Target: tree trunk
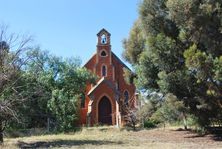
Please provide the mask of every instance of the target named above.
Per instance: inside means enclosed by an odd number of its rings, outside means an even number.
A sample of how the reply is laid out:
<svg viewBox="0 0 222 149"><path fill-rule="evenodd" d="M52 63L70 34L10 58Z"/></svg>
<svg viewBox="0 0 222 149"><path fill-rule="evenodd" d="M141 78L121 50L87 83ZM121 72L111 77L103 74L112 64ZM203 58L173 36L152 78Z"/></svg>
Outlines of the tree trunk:
<svg viewBox="0 0 222 149"><path fill-rule="evenodd" d="M136 128L136 124L137 123L133 122L133 129L135 132Z"/></svg>
<svg viewBox="0 0 222 149"><path fill-rule="evenodd" d="M50 132L50 119L47 115L47 131Z"/></svg>
<svg viewBox="0 0 222 149"><path fill-rule="evenodd" d="M183 111L183 116L184 128L185 130L189 129L187 127L187 118L185 113Z"/></svg>
<svg viewBox="0 0 222 149"><path fill-rule="evenodd" d="M3 142L3 123L1 119L0 121L0 144L4 143Z"/></svg>

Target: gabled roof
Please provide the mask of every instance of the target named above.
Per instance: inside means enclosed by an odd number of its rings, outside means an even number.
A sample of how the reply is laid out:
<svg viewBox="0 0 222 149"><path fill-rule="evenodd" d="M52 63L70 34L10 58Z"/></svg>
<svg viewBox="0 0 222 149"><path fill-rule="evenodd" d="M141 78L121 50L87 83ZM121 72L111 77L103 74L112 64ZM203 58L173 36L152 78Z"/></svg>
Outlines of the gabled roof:
<svg viewBox="0 0 222 149"><path fill-rule="evenodd" d="M101 83L102 85L102 83L105 79L103 76L92 89L91 87L91 89L88 93L87 95L90 95Z"/></svg>
<svg viewBox="0 0 222 149"><path fill-rule="evenodd" d="M127 69L132 72L132 70L126 65L125 64L125 63L116 56L115 53L111 52L113 57L121 64ZM93 59L96 55L96 53L94 53L92 57L83 65L84 67L93 60Z"/></svg>
<svg viewBox="0 0 222 149"><path fill-rule="evenodd" d="M113 90L116 94L120 94L118 90L117 90L113 84L114 83L112 83L108 80L105 79L105 77L102 77L92 89L91 87L91 89L88 93L87 95L90 96L102 83L106 83L107 86Z"/></svg>
<svg viewBox="0 0 222 149"><path fill-rule="evenodd" d="M112 36L111 35L107 30L103 28L103 29L98 32L97 35L97 36L102 35L100 34L105 32L108 36Z"/></svg>
<svg viewBox="0 0 222 149"><path fill-rule="evenodd" d="M115 55L116 54L112 52L112 54L116 59L119 63L120 63L127 69L132 72L132 70L121 60Z"/></svg>
<svg viewBox="0 0 222 149"><path fill-rule="evenodd" d="M95 55L96 57L96 53L94 53L90 59L83 65L85 67L89 62L90 64L90 62L94 57Z"/></svg>

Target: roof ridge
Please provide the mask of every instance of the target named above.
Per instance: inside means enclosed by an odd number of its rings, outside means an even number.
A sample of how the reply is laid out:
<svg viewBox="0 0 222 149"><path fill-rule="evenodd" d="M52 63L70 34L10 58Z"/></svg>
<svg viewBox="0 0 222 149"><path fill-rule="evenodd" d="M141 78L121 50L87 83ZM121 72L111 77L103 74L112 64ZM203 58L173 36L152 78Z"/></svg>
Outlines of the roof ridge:
<svg viewBox="0 0 222 149"><path fill-rule="evenodd" d="M94 87L91 88L87 95L89 95L102 83L105 79L105 77L102 77L97 83Z"/></svg>
<svg viewBox="0 0 222 149"><path fill-rule="evenodd" d="M133 72L120 58L113 52L111 50L112 53L119 62L123 64L123 66L129 70L129 71Z"/></svg>
<svg viewBox="0 0 222 149"><path fill-rule="evenodd" d="M90 57L92 58L89 58L87 62L82 66L85 67L90 61L97 53L96 52Z"/></svg>

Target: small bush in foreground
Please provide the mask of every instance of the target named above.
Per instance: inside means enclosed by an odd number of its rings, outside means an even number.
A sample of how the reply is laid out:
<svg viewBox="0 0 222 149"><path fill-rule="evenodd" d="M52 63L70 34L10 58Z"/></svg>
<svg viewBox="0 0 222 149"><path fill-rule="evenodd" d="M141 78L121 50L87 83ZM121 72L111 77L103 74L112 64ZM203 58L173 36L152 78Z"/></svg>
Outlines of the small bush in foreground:
<svg viewBox="0 0 222 149"><path fill-rule="evenodd" d="M157 121L151 120L146 120L144 123L144 128L153 128L157 127L158 123Z"/></svg>

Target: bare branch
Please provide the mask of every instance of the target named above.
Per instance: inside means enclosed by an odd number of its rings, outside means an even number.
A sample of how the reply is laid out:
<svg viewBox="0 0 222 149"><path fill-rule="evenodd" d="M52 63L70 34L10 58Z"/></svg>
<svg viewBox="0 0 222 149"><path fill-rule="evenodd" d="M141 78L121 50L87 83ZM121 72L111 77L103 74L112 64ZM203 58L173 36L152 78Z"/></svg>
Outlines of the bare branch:
<svg viewBox="0 0 222 149"><path fill-rule="evenodd" d="M24 86L19 85L18 81L22 80L21 68L28 62L30 58L25 56L25 52L31 48L29 44L32 40L32 36L21 36L17 34L13 33L11 34L7 34L7 26L2 25L2 27L0 24L0 43L4 42L4 45L6 42L7 46L6 49L2 49L6 47L4 47L0 48L0 117L5 120L11 118L13 118L19 121L18 116L16 111L16 107L17 105L22 103L31 97L24 97L24 93L18 90Z"/></svg>

